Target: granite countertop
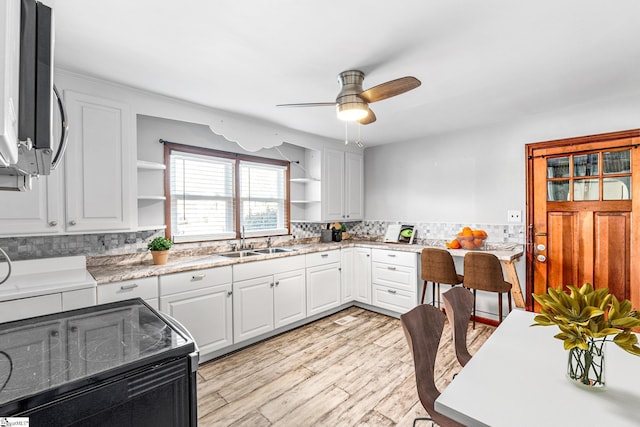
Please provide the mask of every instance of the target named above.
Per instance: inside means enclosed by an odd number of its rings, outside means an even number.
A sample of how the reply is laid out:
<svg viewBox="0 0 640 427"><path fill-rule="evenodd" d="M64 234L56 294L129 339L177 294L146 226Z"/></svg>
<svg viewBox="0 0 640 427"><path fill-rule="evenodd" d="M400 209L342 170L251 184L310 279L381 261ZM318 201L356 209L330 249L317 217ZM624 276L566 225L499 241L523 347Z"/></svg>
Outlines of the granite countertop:
<svg viewBox="0 0 640 427"><path fill-rule="evenodd" d="M288 246L296 251L264 255L259 255L243 258L232 258L221 256L215 253L201 254L171 254L168 263L164 265L154 265L148 256L143 258L138 254L129 258L120 256L106 257L98 257L91 259L87 269L95 279L98 285L114 282L195 270L232 265L311 253L346 248L354 246L407 252L420 253L424 247L435 247L444 248L441 241L427 242L423 244L403 244L353 240L348 240L343 242L313 243ZM511 262L520 258L523 254L523 246L519 244L499 243L487 243L486 252L493 253L502 261ZM455 257L462 257L469 251L460 249L447 249Z"/></svg>

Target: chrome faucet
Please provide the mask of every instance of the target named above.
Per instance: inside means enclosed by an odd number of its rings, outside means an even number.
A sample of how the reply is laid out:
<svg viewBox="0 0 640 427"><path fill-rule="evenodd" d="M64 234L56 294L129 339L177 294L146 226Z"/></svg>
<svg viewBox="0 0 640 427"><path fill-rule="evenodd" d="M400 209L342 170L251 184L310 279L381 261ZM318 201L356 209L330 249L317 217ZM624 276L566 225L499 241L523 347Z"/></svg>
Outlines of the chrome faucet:
<svg viewBox="0 0 640 427"><path fill-rule="evenodd" d="M244 250L245 248L245 227L244 225L242 226L241 237L240 250Z"/></svg>
<svg viewBox="0 0 640 427"><path fill-rule="evenodd" d="M272 242L271 237L268 237L267 242L267 248L271 248Z"/></svg>

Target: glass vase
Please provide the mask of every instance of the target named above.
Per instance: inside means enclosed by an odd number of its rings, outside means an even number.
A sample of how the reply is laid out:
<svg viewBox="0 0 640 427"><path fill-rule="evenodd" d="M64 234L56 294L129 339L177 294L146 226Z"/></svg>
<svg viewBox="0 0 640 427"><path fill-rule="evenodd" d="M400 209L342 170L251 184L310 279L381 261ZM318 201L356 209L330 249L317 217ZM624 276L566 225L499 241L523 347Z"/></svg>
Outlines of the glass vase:
<svg viewBox="0 0 640 427"><path fill-rule="evenodd" d="M567 372L567 378L571 381L578 385L592 389L604 390L606 388L605 375L605 341L589 339L587 342L588 346L588 351L577 347L569 350Z"/></svg>

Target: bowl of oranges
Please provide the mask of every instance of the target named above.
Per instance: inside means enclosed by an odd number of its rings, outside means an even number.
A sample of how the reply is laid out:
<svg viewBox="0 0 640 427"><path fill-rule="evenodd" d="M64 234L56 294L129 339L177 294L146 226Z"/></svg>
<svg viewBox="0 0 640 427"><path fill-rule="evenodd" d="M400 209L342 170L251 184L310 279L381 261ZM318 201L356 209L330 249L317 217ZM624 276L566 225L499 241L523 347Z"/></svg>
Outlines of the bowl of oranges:
<svg viewBox="0 0 640 427"><path fill-rule="evenodd" d="M465 227L457 234L456 238L451 241L446 243L446 247L452 249L480 250L484 248L486 237L487 239L487 234L484 230L478 229L474 230L469 227Z"/></svg>

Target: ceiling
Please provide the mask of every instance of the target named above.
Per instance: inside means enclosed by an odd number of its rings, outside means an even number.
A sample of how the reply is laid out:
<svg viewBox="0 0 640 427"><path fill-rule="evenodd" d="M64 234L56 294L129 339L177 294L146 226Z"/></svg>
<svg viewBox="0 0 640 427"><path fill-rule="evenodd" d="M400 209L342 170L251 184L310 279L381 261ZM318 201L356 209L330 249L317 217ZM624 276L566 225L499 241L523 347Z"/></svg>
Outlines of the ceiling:
<svg viewBox="0 0 640 427"><path fill-rule="evenodd" d="M571 105L640 94L640 3L636 0L542 0L526 2L503 0L400 0L390 1L338 0L309 1L293 0L188 0L43 0L56 10L56 66L220 109L240 113L294 129L340 140L345 138L345 123L338 120L333 107L303 108L275 108L276 103L333 102L338 92L337 73L351 68L365 71L364 89L410 74L423 82L418 89L371 105L378 121L360 128L362 141L368 146L409 140L561 110ZM350 138L358 132L358 125L349 125Z"/></svg>

